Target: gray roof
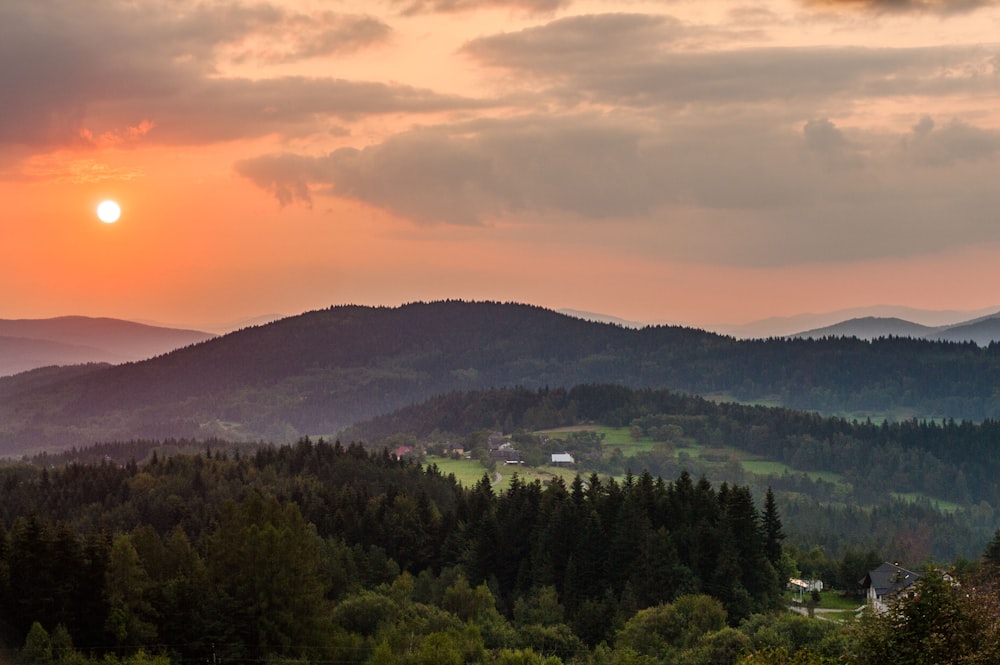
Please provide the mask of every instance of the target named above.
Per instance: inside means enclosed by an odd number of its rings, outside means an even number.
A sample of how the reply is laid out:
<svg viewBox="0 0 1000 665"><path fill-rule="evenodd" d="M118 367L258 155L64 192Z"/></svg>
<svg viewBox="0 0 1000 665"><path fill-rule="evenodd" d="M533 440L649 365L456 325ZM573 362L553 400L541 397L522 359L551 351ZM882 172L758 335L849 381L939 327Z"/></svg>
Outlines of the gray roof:
<svg viewBox="0 0 1000 665"><path fill-rule="evenodd" d="M886 562L868 573L863 581L864 588L873 587L877 596L882 597L896 594L912 585L921 575L891 563Z"/></svg>

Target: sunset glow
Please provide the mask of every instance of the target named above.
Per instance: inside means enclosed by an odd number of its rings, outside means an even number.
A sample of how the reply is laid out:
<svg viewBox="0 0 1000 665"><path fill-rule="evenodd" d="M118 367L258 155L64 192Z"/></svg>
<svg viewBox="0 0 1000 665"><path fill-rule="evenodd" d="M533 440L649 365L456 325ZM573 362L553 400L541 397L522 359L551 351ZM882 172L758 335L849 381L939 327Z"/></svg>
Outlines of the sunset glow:
<svg viewBox="0 0 1000 665"><path fill-rule="evenodd" d="M389 0L327 4L309 1L212 3L41 0L0 5L0 76L12 105L0 110L0 194L8 207L0 256L0 318L34 318L81 313L207 328L263 314L290 314L340 303L385 304L452 298L516 301L609 314L627 319L709 325L880 304L965 311L1000 305L1000 189L996 185L1000 145L1000 6L993 2L764 0L756 3L581 0ZM118 210L96 213L105 224L127 217L113 232L94 222L95 205L113 195Z"/></svg>

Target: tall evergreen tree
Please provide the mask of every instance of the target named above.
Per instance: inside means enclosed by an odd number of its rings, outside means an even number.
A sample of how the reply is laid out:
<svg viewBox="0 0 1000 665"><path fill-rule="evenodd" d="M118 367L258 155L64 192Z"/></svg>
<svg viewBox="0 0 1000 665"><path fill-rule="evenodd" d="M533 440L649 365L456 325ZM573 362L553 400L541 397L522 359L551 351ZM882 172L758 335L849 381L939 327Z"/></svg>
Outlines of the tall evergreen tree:
<svg viewBox="0 0 1000 665"><path fill-rule="evenodd" d="M773 491L769 485L766 493L764 511L762 518L764 537L764 549L768 560L777 571L782 557L782 542L785 538L777 508Z"/></svg>

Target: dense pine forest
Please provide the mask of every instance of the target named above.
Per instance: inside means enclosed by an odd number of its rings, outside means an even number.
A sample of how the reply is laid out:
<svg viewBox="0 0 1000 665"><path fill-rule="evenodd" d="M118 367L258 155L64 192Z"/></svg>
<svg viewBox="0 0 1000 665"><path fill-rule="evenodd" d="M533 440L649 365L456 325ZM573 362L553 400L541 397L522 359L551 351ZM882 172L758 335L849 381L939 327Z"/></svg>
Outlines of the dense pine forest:
<svg viewBox="0 0 1000 665"><path fill-rule="evenodd" d="M788 613L782 593L788 575L798 573L784 545L783 522L770 492L760 501L744 485L714 485L684 473L671 482L646 474L539 484L513 480L504 491L495 492L488 477L466 489L439 471L359 446L303 440L292 446L264 447L248 454L220 444L196 454L151 455L143 464L105 461L46 467L21 463L0 468L0 627L7 662L67 665L205 663L349 663L559 665L682 663L692 665L924 662L918 659L884 658L924 644L937 662L991 662L998 652L995 580L1000 570L1000 535L990 544L974 585L959 594L932 569L919 584L927 605L845 624ZM148 445L104 446L106 452Z"/></svg>
<svg viewBox="0 0 1000 665"><path fill-rule="evenodd" d="M976 557L996 527L1000 499L1000 460L995 451L1000 441L1000 422L906 420L896 423L846 420L782 408L723 403L663 390L638 390L603 384L536 390L521 388L449 393L355 426L341 434L347 440L389 442L403 432L418 441L435 442L455 437L474 447L485 431L510 431L525 459L537 460L552 452L572 451L597 472L616 475L643 470L669 478L685 471L720 482L747 484L760 496L769 486L778 494L794 544L805 549L817 546L838 559L848 551L878 551L892 559L918 561L931 557L947 561ZM617 455L591 437L575 434L543 441L531 431L590 423L629 428L634 437L655 440L653 448L628 457ZM782 472L752 473L745 471L728 451L734 449L741 455L762 457L785 465ZM698 445L707 452L692 456L677 450ZM924 498L915 501L899 498L906 491ZM940 510L931 499L948 502L950 510Z"/></svg>
<svg viewBox="0 0 1000 665"><path fill-rule="evenodd" d="M514 482L503 493L494 493L488 478L466 490L439 472L359 447L304 441L289 447L260 449L252 455L216 453L154 457L145 465L77 464L51 469L20 465L2 469L0 492L4 636L7 644L24 644L34 624L88 657L130 654L142 649L181 661L202 660L213 651L226 662L281 657L365 663L378 648L399 649L384 631L424 631L459 651L522 647L568 659L613 639L640 610L687 598L691 612L708 612L717 631L779 606L784 583L781 523L772 499L760 511L747 487L710 484L683 474L672 483L644 474L619 481L577 477L570 485Z"/></svg>

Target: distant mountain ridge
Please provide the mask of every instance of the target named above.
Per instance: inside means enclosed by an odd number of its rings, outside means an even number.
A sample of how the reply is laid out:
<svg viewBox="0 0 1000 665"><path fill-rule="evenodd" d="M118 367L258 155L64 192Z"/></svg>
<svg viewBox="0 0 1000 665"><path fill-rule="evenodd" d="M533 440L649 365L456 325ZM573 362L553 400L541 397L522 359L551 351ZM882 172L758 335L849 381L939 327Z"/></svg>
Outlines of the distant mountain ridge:
<svg viewBox="0 0 1000 665"><path fill-rule="evenodd" d="M896 412L905 417L1000 418L1000 401L993 392L1000 381L1000 354L971 345L894 338L876 341L787 339L741 340L689 328L662 326L637 329L586 321L534 306L506 303L446 301L390 307L337 306L245 329L143 361L116 366L93 365L39 370L0 379L0 454L88 445L96 441L217 437L233 440L291 441L302 435L332 436L351 424L443 393L504 386L535 388L611 383L637 388L660 388L835 414Z"/></svg>
<svg viewBox="0 0 1000 665"><path fill-rule="evenodd" d="M66 365L86 363L118 363L142 360L185 346L211 339L214 335L199 331L154 326L117 319L76 316L66 316L46 319L0 319L0 376L14 374L49 365Z"/></svg>
<svg viewBox="0 0 1000 665"><path fill-rule="evenodd" d="M993 342L1000 342L1000 312L995 312L990 315L951 325L932 327L893 317L863 317L840 322L833 325L797 333L787 336L793 338L855 337L864 340L870 340L886 337L901 337L958 342L973 342L980 346L986 346Z"/></svg>
<svg viewBox="0 0 1000 665"><path fill-rule="evenodd" d="M835 328L850 321L863 320L894 320L929 329L928 333L939 332L949 328L956 328L996 317L1000 312L1000 306L971 310L929 310L889 305L878 305L817 313L806 313L781 317L771 317L740 324L706 324L690 325L678 321L656 320L629 320L605 314L566 308L558 309L560 313L590 321L609 323L631 328L639 328L662 325L684 325L742 339L763 339L775 337L798 337L831 334L835 336L853 336L849 330L846 334ZM895 335L890 324L887 328L875 331L872 337ZM968 341L960 338L961 332L957 338L943 337L953 341ZM901 336L911 336L906 330ZM970 331L970 340L975 336Z"/></svg>

